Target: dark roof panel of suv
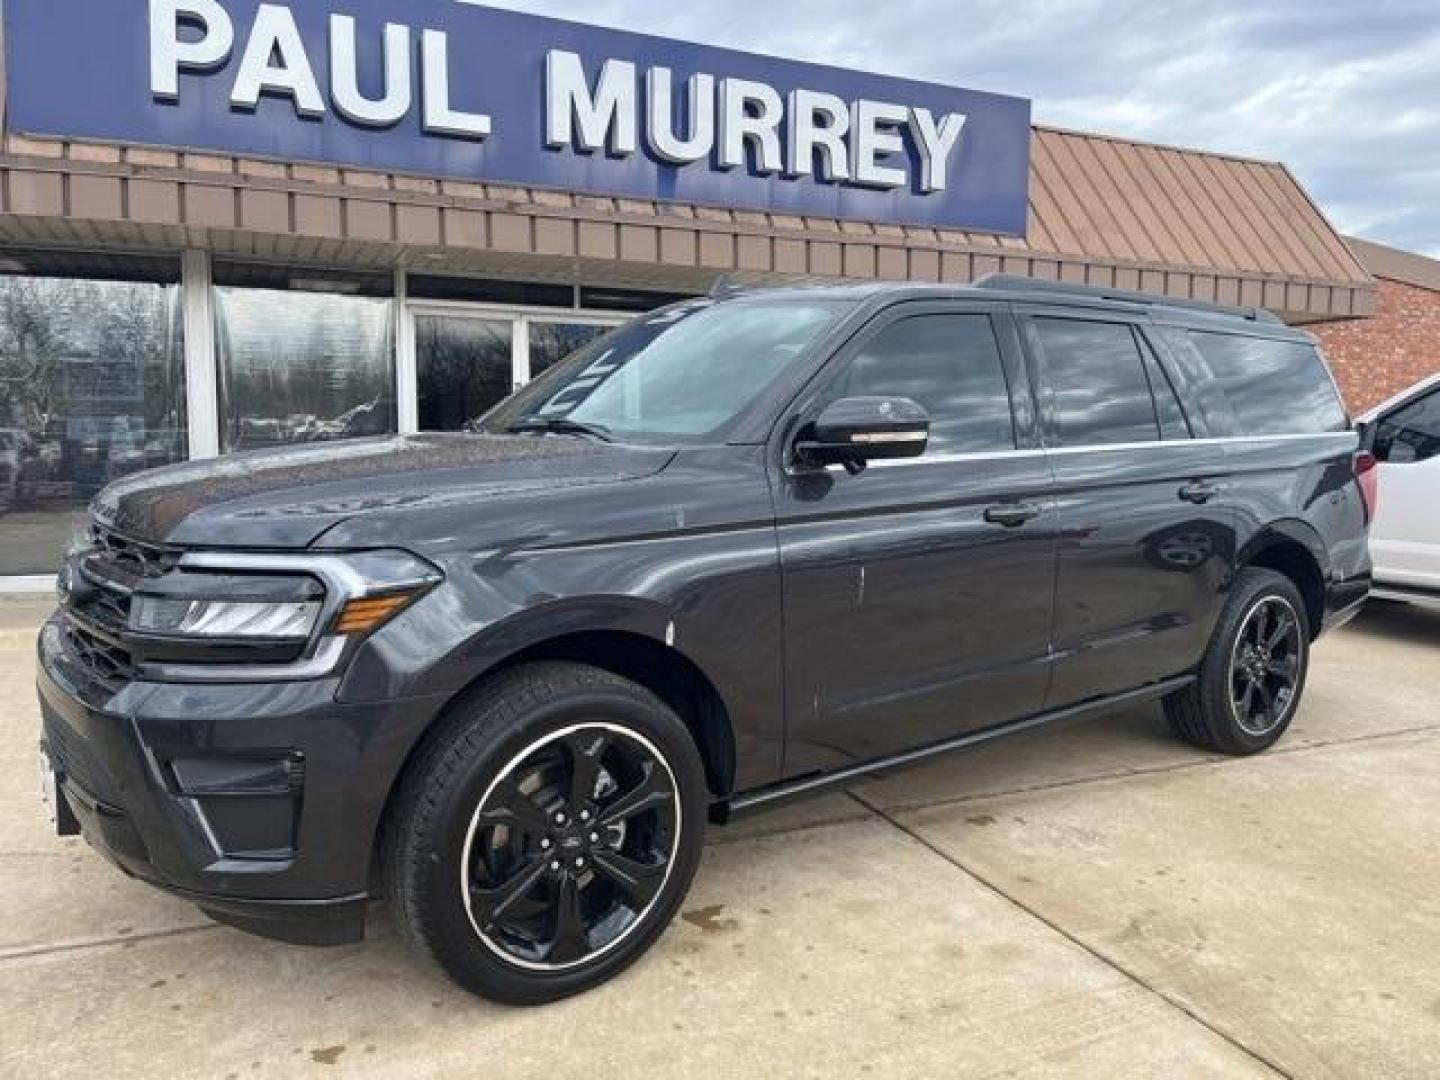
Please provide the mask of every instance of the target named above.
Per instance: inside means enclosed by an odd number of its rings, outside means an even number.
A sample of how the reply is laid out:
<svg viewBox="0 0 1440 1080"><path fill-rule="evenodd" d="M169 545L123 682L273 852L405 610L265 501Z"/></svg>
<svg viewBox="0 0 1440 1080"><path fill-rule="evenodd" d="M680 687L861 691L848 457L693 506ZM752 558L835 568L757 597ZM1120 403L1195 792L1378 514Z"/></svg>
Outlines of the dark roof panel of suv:
<svg viewBox="0 0 1440 1080"><path fill-rule="evenodd" d="M797 288L744 289L718 294L716 299L772 299L800 292L819 293L831 298L859 303L934 298L975 298L1019 302L1077 303L1091 307L1149 311L1175 316L1238 320L1247 323L1252 331L1263 325L1267 330L1290 331L1297 337L1304 337L1268 309L1228 305L1112 288L997 274L988 275L969 285L914 282L879 282L808 286Z"/></svg>

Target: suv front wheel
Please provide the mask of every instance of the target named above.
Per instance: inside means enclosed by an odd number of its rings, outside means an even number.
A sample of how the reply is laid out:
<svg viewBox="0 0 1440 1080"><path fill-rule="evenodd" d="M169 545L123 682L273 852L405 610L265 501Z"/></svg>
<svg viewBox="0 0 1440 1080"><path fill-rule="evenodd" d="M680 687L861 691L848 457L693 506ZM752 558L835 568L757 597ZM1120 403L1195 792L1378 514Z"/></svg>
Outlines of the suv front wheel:
<svg viewBox="0 0 1440 1080"><path fill-rule="evenodd" d="M387 885L402 933L461 985L486 998L509 1004L540 1004L590 989L626 968L657 939L677 910L698 867L707 799L704 768L690 734L678 716L650 691L605 671L578 664L546 662L517 667L484 684L440 726L408 767L389 818L383 856Z"/></svg>
<svg viewBox="0 0 1440 1080"><path fill-rule="evenodd" d="M1268 749L1282 736L1294 717L1302 695L1308 668L1310 633L1305 605L1291 579L1267 569L1247 568L1235 580L1194 683L1164 699L1164 709L1174 732L1197 746L1234 755L1249 755Z"/></svg>

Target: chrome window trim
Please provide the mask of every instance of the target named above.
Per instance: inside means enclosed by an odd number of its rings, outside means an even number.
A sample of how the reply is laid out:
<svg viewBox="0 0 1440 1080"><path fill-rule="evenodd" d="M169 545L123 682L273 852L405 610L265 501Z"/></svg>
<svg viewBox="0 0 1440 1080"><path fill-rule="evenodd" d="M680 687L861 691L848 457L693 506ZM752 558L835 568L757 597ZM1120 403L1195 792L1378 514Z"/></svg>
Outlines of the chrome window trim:
<svg viewBox="0 0 1440 1080"><path fill-rule="evenodd" d="M1328 432L1250 436L1234 436L1163 440L1063 447L1037 448L945 454L902 459L886 459L869 462L869 468L885 468L967 461L979 461L1055 455L1089 454L1111 451L1149 450L1197 446L1272 443L1278 441L1290 441L1344 438L1358 448L1358 435L1353 431Z"/></svg>
<svg viewBox="0 0 1440 1080"><path fill-rule="evenodd" d="M924 442L928 435L926 429L914 429L901 431L883 432L862 432L852 435L850 442L863 445L868 444L898 444Z"/></svg>

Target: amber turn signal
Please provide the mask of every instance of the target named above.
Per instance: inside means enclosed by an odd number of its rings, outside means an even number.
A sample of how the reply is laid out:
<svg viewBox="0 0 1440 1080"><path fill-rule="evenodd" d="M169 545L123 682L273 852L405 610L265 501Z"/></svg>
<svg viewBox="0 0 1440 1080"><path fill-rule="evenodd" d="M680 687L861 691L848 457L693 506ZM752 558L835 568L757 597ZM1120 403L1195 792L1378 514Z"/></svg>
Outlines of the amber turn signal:
<svg viewBox="0 0 1440 1080"><path fill-rule="evenodd" d="M390 595L349 600L341 611L336 623L335 632L343 635L367 633L382 625L407 605L415 596L416 592L405 592Z"/></svg>

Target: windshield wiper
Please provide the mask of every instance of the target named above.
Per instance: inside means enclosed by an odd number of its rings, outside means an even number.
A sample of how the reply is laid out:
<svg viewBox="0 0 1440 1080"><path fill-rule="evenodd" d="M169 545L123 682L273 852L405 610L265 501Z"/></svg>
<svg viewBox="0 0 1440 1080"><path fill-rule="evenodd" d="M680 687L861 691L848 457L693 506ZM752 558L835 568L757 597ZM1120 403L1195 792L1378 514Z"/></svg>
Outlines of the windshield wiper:
<svg viewBox="0 0 1440 1080"><path fill-rule="evenodd" d="M521 421L506 428L508 433L533 433L583 435L607 442L613 441L613 437L609 429L601 425L581 422L562 417L551 417L547 418L533 418Z"/></svg>

